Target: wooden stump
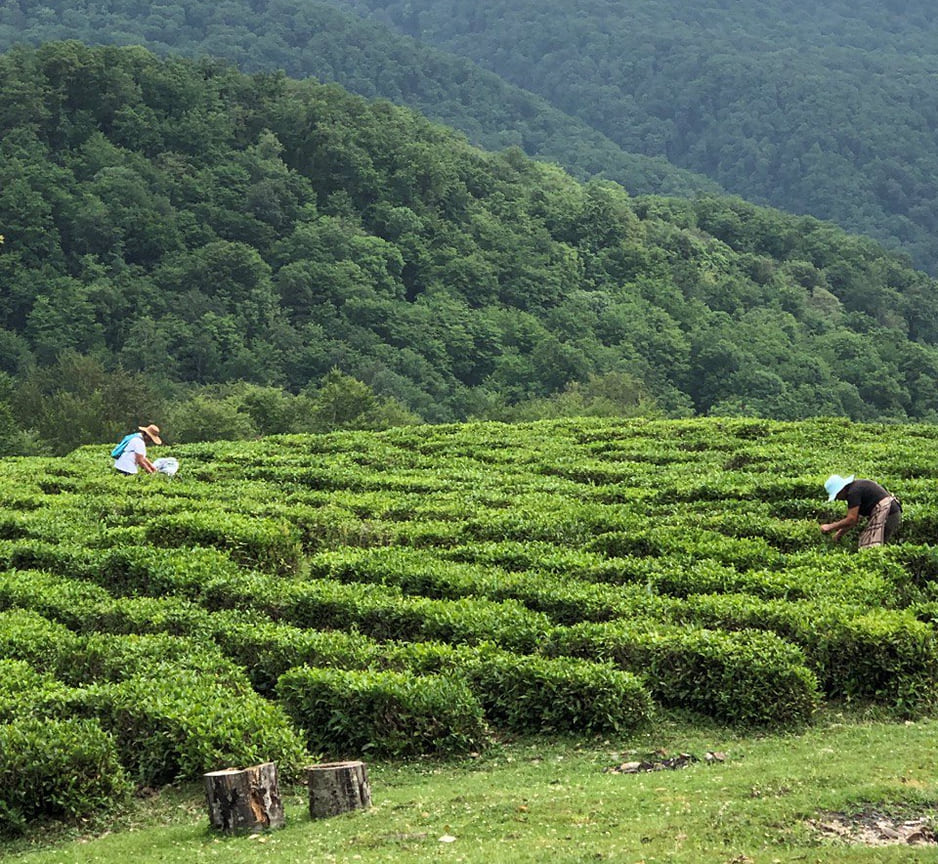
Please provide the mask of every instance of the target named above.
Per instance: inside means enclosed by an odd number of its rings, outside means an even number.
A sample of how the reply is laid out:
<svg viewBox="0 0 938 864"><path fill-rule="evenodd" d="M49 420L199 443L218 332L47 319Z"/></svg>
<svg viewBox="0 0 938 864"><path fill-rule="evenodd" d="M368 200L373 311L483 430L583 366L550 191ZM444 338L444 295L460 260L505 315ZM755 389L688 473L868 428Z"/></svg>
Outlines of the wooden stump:
<svg viewBox="0 0 938 864"><path fill-rule="evenodd" d="M310 817L315 818L328 817L352 810L371 806L371 797L366 766L361 761L349 761L345 762L327 763L308 767L307 772Z"/></svg>
<svg viewBox="0 0 938 864"><path fill-rule="evenodd" d="M205 774L204 779L211 827L230 833L253 832L284 826L284 814L278 786L276 764L271 762L243 769L228 769Z"/></svg>

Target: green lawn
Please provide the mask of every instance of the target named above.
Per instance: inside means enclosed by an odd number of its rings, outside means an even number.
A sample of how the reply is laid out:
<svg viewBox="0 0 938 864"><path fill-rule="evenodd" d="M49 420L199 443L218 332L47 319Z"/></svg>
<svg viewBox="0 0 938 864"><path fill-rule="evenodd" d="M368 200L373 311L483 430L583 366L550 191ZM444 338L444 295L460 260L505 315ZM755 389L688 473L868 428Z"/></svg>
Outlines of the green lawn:
<svg viewBox="0 0 938 864"><path fill-rule="evenodd" d="M827 713L803 734L757 736L667 722L640 738L579 743L531 741L500 745L486 755L457 762L369 763L373 808L316 822L309 818L302 788L286 796L286 827L260 836L225 837L212 833L199 787L169 790L141 804L111 833L102 827L79 838L68 834L44 848L7 847L6 861L28 864L163 862L178 864L207 861L246 862L478 862L689 862L716 864L752 862L938 862L938 845L874 845L831 838L809 822L833 823L835 813L854 818L879 814L897 824L916 818L938 819L938 723L932 720L906 723L869 722ZM631 774L608 771L623 762L637 760L659 748L671 755L687 751L701 760L681 769ZM725 761L705 762L707 751L723 753Z"/></svg>

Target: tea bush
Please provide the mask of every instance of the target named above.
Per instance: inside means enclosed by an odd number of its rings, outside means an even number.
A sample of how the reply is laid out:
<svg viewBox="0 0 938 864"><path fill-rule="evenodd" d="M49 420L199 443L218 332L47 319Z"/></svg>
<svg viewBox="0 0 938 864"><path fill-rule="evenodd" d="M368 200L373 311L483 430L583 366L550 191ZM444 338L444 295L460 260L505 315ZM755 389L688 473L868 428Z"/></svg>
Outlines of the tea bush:
<svg viewBox="0 0 938 864"><path fill-rule="evenodd" d="M165 633L118 635L96 632L81 637L72 643L70 649L61 651L55 673L60 680L74 687L88 686L98 683L115 683L139 676L171 678L180 673L197 673L231 690L233 694L248 693L251 689L245 667L226 656L221 648L206 639L201 640Z"/></svg>
<svg viewBox="0 0 938 864"><path fill-rule="evenodd" d="M306 732L309 749L339 758L358 758L364 753L390 757L426 754L441 755L462 753L483 749L488 737L482 709L465 681L453 676L413 675L388 671L351 671L302 667L283 673L277 685L277 694L288 712Z"/></svg>
<svg viewBox="0 0 938 864"><path fill-rule="evenodd" d="M354 632L313 630L260 618L247 619L241 614L233 616L217 612L213 617L214 637L220 649L246 670L255 689L265 695L273 695L278 678L292 667L307 666L362 670L374 664L383 650L378 642L360 633Z"/></svg>
<svg viewBox="0 0 938 864"><path fill-rule="evenodd" d="M31 610L15 608L0 612L0 658L20 660L37 669L48 670L55 669L60 656L78 641L78 637L66 627L56 623Z"/></svg>
<svg viewBox="0 0 938 864"><path fill-rule="evenodd" d="M65 698L69 690L51 674L39 672L23 660L0 659L0 724L12 722L16 720L32 718L36 712L36 706Z"/></svg>
<svg viewBox="0 0 938 864"><path fill-rule="evenodd" d="M24 719L0 726L0 833L9 835L21 832L36 819L62 819L72 821L119 806L130 794L133 786L120 762L114 741L96 721L84 719L42 720Z"/></svg>
<svg viewBox="0 0 938 864"><path fill-rule="evenodd" d="M280 575L294 575L299 569L302 553L299 537L289 525L281 521L249 518L222 511L206 513L194 513L190 512L158 516L147 522L145 533L146 541L155 546L175 547L204 546L225 550L235 562Z"/></svg>
<svg viewBox="0 0 938 864"><path fill-rule="evenodd" d="M640 675L656 699L668 706L688 708L734 724L783 726L804 724L809 721L819 705L820 696L816 675L806 667L804 655L798 648L770 633L743 631L734 633L660 625L613 622L602 624L582 624L556 630L552 646L554 653L609 660L621 668Z"/></svg>
<svg viewBox="0 0 938 864"><path fill-rule="evenodd" d="M301 759L303 736L290 722L278 686L305 669L337 729L351 728L341 701L361 691L361 705L394 705L394 723L373 725L359 743L394 753L407 746L400 718L421 717L425 749L449 752L484 741L489 728L505 734L627 734L666 709L690 709L734 725L793 726L809 721L821 699L880 706L906 716L933 710L937 689L938 556L930 545L938 519L937 470L926 455L936 435L930 426L864 427L833 419L784 424L750 419L628 420L608 417L520 424L480 423L275 438L173 448L186 468L176 479L141 477L130 486L111 474L101 447L78 449L67 459L0 460L0 662L8 680L0 689L0 722L33 714L56 723L72 717L102 724L134 779L191 778L207 766L283 754L288 765ZM902 542L858 553L854 534L835 545L817 527L843 514L843 502L827 503L823 479L833 472L878 478L904 499ZM466 711L444 728L431 723L449 685ZM422 679L423 696L406 689L406 679ZM225 714L243 704L241 720Z"/></svg>
<svg viewBox="0 0 938 864"><path fill-rule="evenodd" d="M483 652L475 660L465 665L465 673L482 704L488 721L496 728L523 733L577 732L591 734L629 733L649 724L654 714L652 698L639 676L605 665L569 657L552 659L543 657L518 655L507 652Z"/></svg>
<svg viewBox="0 0 938 864"><path fill-rule="evenodd" d="M115 739L122 763L137 784L156 786L167 783L200 779L203 773L228 767L252 765L274 760L286 781L296 777L307 758L302 739L280 707L243 688L226 687L198 672L174 666L114 683L96 684L76 692L70 707L80 716L93 717Z"/></svg>

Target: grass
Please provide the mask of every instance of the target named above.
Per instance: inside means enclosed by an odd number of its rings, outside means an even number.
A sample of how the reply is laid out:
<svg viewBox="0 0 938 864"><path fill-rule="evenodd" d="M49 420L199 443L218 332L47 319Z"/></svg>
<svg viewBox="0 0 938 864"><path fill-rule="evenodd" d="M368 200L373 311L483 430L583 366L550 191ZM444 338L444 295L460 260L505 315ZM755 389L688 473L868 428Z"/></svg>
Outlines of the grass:
<svg viewBox="0 0 938 864"><path fill-rule="evenodd" d="M458 762L368 763L373 808L315 822L308 817L305 789L285 790L286 828L256 836L221 837L210 830L200 787L164 791L136 805L115 823L34 836L0 847L1 860L23 864L125 864L129 861L186 864L197 862L349 862L465 862L471 864L613 861L630 863L673 862L704 864L773 864L777 862L938 862L938 846L872 845L828 839L807 821L836 813L850 817L877 812L897 821L922 816L938 825L938 720L899 723L843 716L828 710L806 731L784 735L748 735L717 727L670 720L642 737L584 743L532 740L504 743L483 756ZM613 773L610 769L661 749L672 755L687 751L701 760L684 768L635 774ZM709 750L723 753L726 761L708 763L702 758Z"/></svg>

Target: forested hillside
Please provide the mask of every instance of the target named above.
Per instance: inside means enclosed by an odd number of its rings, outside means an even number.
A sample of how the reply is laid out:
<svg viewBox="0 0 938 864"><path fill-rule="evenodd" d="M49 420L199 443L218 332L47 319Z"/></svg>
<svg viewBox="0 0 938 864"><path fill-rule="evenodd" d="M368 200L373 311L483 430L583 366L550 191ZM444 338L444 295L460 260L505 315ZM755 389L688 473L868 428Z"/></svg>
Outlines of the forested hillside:
<svg viewBox="0 0 938 864"><path fill-rule="evenodd" d="M491 150L515 144L529 154L555 161L581 179L599 175L621 182L634 194L690 194L724 188L748 200L833 221L852 232L866 234L908 254L917 267L938 273L938 185L933 168L938 158L938 93L932 84L938 56L936 9L925 0L904 2L776 0L695 4L677 0L636 0L612 5L595 0L505 3L501 0L332 0L229 0L144 4L131 0L18 0L0 7L0 46L70 37L93 43L144 44L156 51L225 57L246 71L285 69L292 77L316 76L366 96L382 96L466 132L472 142Z"/></svg>
<svg viewBox="0 0 938 864"><path fill-rule="evenodd" d="M369 103L338 88L272 74L248 77L215 61L161 60L141 48L91 48L72 42L12 51L0 58L0 287L0 430L8 453L24 446L19 432L35 431L44 452L107 439L128 423L166 416L181 397L203 400L175 417L203 413L227 438L299 428L337 428L350 418L376 427L413 418L436 422L475 417L510 419L580 413L742 413L788 418L833 414L866 419L935 418L938 365L938 294L935 281L895 260L870 240L850 237L831 225L727 199L632 198L612 183L581 184L555 167L532 161L516 149L499 154L481 152L450 131L386 102ZM203 401L241 386L221 420ZM290 414L303 396L306 413Z"/></svg>
<svg viewBox="0 0 938 864"><path fill-rule="evenodd" d="M596 0L334 0L341 8L354 8L423 41L467 57L585 121L630 152L666 156L672 163L709 176L737 195L791 212L813 214L905 250L919 267L938 272L938 91L933 84L938 61L938 8L929 0L826 0L721 0L703 5L682 0L634 0L615 4Z"/></svg>
<svg viewBox="0 0 938 864"><path fill-rule="evenodd" d="M380 97L413 108L429 118L465 132L472 143L491 151L517 145L530 155L557 163L582 180L600 176L621 183L634 194L688 195L723 191L716 182L673 165L663 157L629 153L585 122L553 107L548 101L518 87L466 59L433 48L321 0L191 0L150 5L131 0L39 0L20 0L0 6L0 51L22 42L37 45L50 40L78 39L88 44L142 45L160 55L212 56L230 61L244 72L279 71L295 78L315 77L369 98Z"/></svg>

